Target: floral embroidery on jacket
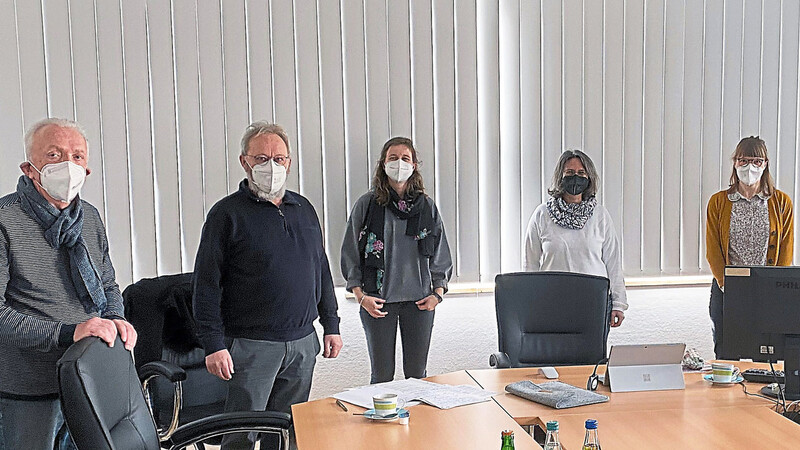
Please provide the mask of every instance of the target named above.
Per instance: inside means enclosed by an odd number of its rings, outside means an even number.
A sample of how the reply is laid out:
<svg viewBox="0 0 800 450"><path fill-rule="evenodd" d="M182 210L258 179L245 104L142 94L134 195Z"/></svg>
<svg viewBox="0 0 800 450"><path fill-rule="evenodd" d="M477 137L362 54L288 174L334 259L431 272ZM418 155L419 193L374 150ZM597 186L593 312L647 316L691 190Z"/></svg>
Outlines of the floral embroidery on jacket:
<svg viewBox="0 0 800 450"><path fill-rule="evenodd" d="M382 287L382 279L384 274L384 270L382 269L378 269L377 271L376 278L376 282L377 290L380 291Z"/></svg>
<svg viewBox="0 0 800 450"><path fill-rule="evenodd" d="M367 238L367 242L365 248L365 257L371 254L377 258L381 258L381 253L384 249L384 244L380 239L379 241L374 233L370 232Z"/></svg>

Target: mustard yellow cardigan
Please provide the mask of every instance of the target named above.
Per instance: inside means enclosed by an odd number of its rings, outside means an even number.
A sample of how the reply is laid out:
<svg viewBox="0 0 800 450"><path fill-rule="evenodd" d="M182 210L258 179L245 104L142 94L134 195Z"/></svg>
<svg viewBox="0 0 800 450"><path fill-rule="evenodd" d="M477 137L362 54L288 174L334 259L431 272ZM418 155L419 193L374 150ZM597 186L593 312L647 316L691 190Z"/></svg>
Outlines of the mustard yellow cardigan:
<svg viewBox="0 0 800 450"><path fill-rule="evenodd" d="M719 285L723 287L725 266L730 263L728 252L729 248L730 226L732 203L728 198L728 193L726 189L715 194L710 198L707 208L706 249L706 257L714 277ZM788 266L792 264L793 256L793 209L791 200L788 195L776 189L774 194L769 197L768 202L770 231L768 243L766 264L772 266Z"/></svg>

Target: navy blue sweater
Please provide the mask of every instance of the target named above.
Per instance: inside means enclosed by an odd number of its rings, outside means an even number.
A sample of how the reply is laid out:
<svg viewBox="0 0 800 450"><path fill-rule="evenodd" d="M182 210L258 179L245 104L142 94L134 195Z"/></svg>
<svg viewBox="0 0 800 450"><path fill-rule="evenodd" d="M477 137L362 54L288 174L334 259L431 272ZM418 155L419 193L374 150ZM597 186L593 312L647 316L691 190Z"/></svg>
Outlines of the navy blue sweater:
<svg viewBox="0 0 800 450"><path fill-rule="evenodd" d="M199 337L207 355L225 348L224 337L233 337L282 342L296 340L313 332L313 322L318 316L326 334L339 334L338 308L318 218L310 201L298 194L287 191L279 208L271 202L261 200L250 191L247 180L242 180L238 191L222 199L210 210L205 223L195 263L193 308Z"/></svg>

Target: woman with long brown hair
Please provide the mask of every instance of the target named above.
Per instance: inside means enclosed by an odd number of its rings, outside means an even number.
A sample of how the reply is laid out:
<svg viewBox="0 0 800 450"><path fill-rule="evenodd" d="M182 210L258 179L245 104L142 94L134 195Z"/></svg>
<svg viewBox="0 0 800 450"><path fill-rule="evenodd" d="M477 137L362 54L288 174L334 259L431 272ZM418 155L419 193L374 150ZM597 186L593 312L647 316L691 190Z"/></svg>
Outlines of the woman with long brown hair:
<svg viewBox="0 0 800 450"><path fill-rule="evenodd" d="M769 168L769 161L765 142L756 135L741 139L732 157L733 164L729 188L716 193L710 198L707 208L706 257L714 277L712 283L709 310L713 325L714 350L717 357L725 357L721 353L723 318L724 269L726 265L754 265L787 266L792 264L793 254L793 209L791 200L787 194L776 189Z"/></svg>
<svg viewBox="0 0 800 450"><path fill-rule="evenodd" d="M394 378L396 337L399 323L403 352L403 372L406 378L425 378L435 308L441 302L452 272L452 261L442 221L435 203L425 192L416 150L411 140L403 137L395 137L385 142L376 165L371 190L357 200L351 212L341 251L341 270L347 281L347 289L353 292L360 306L360 316L365 331L371 363L371 383L390 381Z"/></svg>

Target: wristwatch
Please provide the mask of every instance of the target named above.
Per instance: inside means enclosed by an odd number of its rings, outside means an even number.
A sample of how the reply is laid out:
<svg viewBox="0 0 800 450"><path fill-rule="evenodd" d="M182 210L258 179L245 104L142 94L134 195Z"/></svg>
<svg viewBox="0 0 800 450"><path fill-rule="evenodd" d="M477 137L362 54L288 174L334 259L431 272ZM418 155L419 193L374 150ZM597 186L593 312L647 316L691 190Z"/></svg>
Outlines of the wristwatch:
<svg viewBox="0 0 800 450"><path fill-rule="evenodd" d="M439 303L441 303L443 300L442 296L440 295L435 291L433 291L431 295L432 295L437 298Z"/></svg>

